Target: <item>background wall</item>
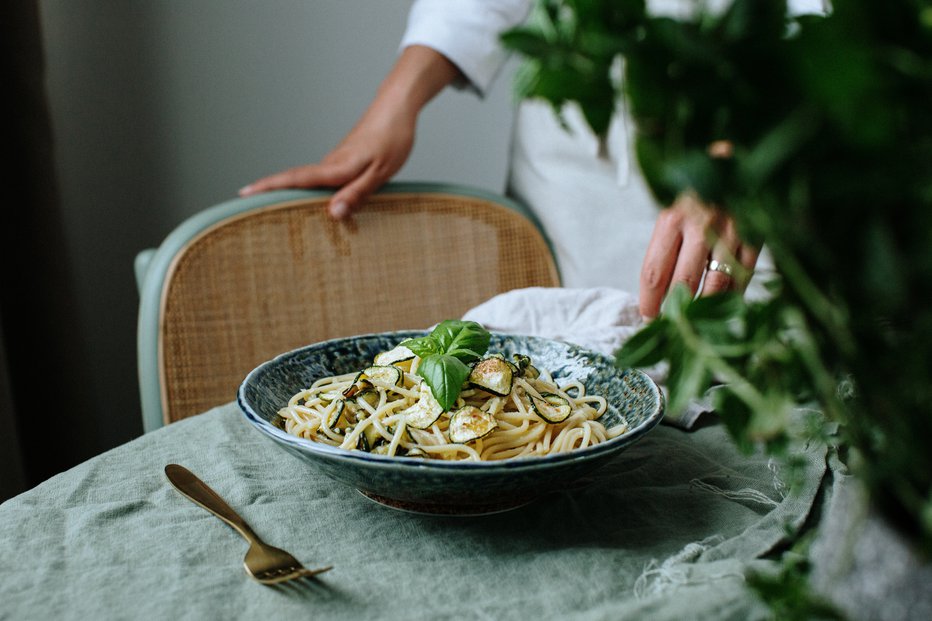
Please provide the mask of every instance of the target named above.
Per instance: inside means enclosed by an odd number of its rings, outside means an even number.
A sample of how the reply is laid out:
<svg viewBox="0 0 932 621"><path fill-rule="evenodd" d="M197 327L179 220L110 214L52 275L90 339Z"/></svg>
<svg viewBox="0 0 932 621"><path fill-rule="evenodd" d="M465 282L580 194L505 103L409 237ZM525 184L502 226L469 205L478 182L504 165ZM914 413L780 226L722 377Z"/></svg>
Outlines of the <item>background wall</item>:
<svg viewBox="0 0 932 621"><path fill-rule="evenodd" d="M138 299L133 278L132 261L138 250L157 245L172 228L198 210L234 197L239 187L277 169L319 159L342 138L365 108L396 55L411 0L39 0L39 9L53 144L53 157L64 237L62 247L50 249L69 269L74 301L60 311L73 319L84 394L72 410L56 414L69 437L61 465L72 464L142 433L136 374L135 327ZM449 91L438 97L422 116L415 151L397 179L451 181L502 191L511 116L510 76L503 74L485 102L468 93ZM27 438L24 442L29 452L43 451Z"/></svg>

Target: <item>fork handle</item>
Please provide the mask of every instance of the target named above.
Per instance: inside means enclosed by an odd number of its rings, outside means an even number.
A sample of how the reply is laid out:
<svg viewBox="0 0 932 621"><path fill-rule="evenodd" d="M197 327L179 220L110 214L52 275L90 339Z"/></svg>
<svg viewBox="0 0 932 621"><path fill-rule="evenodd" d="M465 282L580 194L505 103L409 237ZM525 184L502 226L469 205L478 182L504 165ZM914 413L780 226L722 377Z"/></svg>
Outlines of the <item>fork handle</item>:
<svg viewBox="0 0 932 621"><path fill-rule="evenodd" d="M250 543L259 542L259 538L245 521L226 502L223 498L195 475L183 466L176 464L170 464L165 467L165 474L173 486L182 494L192 501L221 519L237 531Z"/></svg>

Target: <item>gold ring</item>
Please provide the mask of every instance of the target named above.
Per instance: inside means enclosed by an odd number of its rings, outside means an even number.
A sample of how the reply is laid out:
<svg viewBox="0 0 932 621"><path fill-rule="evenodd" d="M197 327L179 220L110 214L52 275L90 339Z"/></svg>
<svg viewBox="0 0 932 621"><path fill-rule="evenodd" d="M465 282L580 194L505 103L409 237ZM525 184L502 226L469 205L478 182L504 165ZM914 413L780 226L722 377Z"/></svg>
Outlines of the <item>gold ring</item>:
<svg viewBox="0 0 932 621"><path fill-rule="evenodd" d="M708 264L708 270L720 272L730 277L734 276L733 275L733 268L730 264L716 260L717 259L711 259Z"/></svg>

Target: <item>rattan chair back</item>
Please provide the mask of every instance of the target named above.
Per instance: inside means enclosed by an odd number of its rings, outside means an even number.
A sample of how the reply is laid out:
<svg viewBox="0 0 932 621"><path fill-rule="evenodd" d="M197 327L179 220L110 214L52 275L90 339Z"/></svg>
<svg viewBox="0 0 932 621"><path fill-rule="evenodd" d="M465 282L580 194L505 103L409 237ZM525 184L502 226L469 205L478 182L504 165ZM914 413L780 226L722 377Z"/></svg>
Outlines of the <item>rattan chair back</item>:
<svg viewBox="0 0 932 621"><path fill-rule="evenodd" d="M427 328L444 319L461 317L465 311L499 293L529 286L559 286L559 278L549 246L535 225L509 202L492 197L437 190L404 191L403 187L377 194L348 222L333 222L326 214L327 195L319 193L272 202L233 213L195 231L165 262L164 275L147 268L145 278L158 277L157 300L147 300L144 289L142 303L158 304L157 315L150 313L148 322L155 325L156 369L160 416L145 409L155 409L151 373L144 377L142 358L139 364L146 429L183 419L234 399L239 384L251 369L278 354L311 343L343 336L390 330ZM140 311L140 339L145 338L144 314Z"/></svg>

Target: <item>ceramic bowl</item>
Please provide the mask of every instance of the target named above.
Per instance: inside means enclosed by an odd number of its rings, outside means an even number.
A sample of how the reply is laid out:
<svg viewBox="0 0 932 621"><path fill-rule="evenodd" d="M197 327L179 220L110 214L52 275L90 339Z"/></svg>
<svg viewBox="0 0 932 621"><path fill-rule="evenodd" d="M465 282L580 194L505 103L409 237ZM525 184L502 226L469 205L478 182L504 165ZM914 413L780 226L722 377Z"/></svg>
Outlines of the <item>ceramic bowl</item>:
<svg viewBox="0 0 932 621"><path fill-rule="evenodd" d="M238 391L238 405L254 428L322 473L376 501L395 508L424 513L471 515L497 512L520 506L546 493L569 488L582 477L591 474L653 428L663 416L664 398L656 384L641 371L616 369L612 358L568 344L544 338L493 333L488 352L511 356L515 353L529 354L536 366L549 369L558 384L577 378L586 386L587 393L605 396L609 405L602 420L608 428L624 417L630 428L625 434L601 444L556 455L489 462L457 462L384 456L342 449L290 435L276 425L277 413L295 394L323 376L354 372L369 365L377 353L393 348L406 337L423 336L425 332L406 331L372 334L321 342L285 353L257 367L245 378Z"/></svg>

